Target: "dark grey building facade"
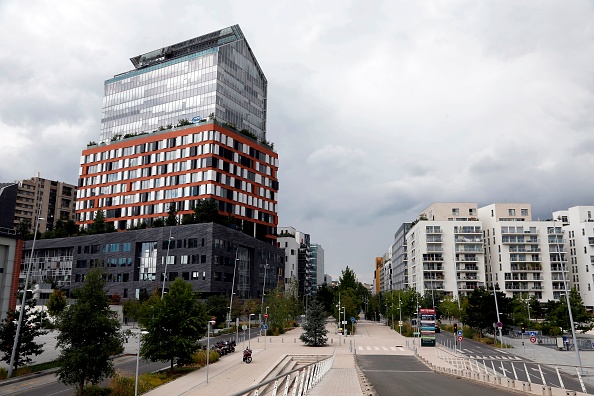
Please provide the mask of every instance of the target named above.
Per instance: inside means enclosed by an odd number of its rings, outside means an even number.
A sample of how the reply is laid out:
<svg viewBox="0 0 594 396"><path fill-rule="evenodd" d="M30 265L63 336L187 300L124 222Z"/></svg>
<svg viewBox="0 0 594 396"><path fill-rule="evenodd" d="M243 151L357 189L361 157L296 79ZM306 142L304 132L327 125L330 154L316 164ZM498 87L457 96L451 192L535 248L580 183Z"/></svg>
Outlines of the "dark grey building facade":
<svg viewBox="0 0 594 396"><path fill-rule="evenodd" d="M32 279L39 283L55 283L69 291L82 286L86 275L90 269L98 267L104 270L109 295L117 294L124 299L137 298L143 289L149 293L161 289L166 271L166 286L176 278L180 278L192 284L194 290L200 292L202 299L212 295L230 295L233 283L236 299L261 298L263 288L269 290L277 287L284 277L284 250L219 224L205 223L119 232L76 237L45 240L38 240L34 252ZM32 244L29 240L24 247L23 262L28 262ZM265 264L269 265L266 271L266 286L264 282Z"/></svg>

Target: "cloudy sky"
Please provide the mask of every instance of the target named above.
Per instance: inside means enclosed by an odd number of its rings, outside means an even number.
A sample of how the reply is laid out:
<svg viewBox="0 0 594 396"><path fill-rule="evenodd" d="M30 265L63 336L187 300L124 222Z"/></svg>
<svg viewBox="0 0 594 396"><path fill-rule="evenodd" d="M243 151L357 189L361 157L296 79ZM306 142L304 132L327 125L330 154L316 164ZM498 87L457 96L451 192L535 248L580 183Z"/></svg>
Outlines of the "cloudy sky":
<svg viewBox="0 0 594 396"><path fill-rule="evenodd" d="M292 226L311 235L313 241L322 245L326 254L326 272L337 277L348 264L363 282L371 282L375 257L382 255L393 241L393 234L402 222L410 221L432 202L530 202L536 217L547 218L552 210L593 203L594 157L594 3L590 1L459 1L245 0L189 1L176 0L110 1L35 1L1 0L0 13L0 182L28 178L40 171L42 177L76 184L80 154L90 140L98 140L104 80L132 68L130 57L239 23L268 79L268 140L273 141L280 157L279 226Z"/></svg>

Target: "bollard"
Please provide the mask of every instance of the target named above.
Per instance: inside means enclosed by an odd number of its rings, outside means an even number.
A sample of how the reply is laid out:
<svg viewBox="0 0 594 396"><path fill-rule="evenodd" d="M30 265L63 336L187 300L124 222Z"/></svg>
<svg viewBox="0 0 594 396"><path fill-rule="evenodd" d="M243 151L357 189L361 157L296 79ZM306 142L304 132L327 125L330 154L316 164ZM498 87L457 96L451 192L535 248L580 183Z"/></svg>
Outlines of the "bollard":
<svg viewBox="0 0 594 396"><path fill-rule="evenodd" d="M296 338L294 338L294 343L296 343Z"/></svg>
<svg viewBox="0 0 594 396"><path fill-rule="evenodd" d="M515 383L513 379L508 378L507 381L507 388L513 388L511 389L515 388Z"/></svg>
<svg viewBox="0 0 594 396"><path fill-rule="evenodd" d="M281 341L281 343L284 343L284 338L282 338Z"/></svg>
<svg viewBox="0 0 594 396"><path fill-rule="evenodd" d="M576 396L576 391L568 390L567 389L565 393L566 395L567 396Z"/></svg>
<svg viewBox="0 0 594 396"><path fill-rule="evenodd" d="M542 386L542 392L543 396L552 396L552 390L550 386Z"/></svg>

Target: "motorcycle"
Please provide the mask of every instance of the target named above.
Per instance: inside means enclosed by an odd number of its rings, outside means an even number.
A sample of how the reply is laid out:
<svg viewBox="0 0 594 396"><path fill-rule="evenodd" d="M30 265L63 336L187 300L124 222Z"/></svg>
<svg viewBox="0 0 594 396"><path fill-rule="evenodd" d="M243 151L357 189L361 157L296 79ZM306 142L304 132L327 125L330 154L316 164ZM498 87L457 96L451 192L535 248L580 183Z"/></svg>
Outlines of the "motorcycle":
<svg viewBox="0 0 594 396"><path fill-rule="evenodd" d="M243 361L249 364L250 363L252 362L252 350L247 348L246 348L243 353Z"/></svg>

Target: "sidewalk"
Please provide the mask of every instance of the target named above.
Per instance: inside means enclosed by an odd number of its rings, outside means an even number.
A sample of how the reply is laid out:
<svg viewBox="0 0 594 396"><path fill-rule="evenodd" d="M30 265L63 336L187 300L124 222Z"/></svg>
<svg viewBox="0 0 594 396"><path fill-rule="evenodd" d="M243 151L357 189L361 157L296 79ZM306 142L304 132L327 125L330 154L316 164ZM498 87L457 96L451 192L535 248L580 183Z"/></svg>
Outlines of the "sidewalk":
<svg viewBox="0 0 594 396"><path fill-rule="evenodd" d="M208 383L206 382L207 370L203 368L153 390L145 394L149 396L198 395L208 394L213 395L227 395L242 391L263 382L266 375L282 362L285 357L299 355L310 357L317 357L321 360L336 354L333 367L329 372L314 389L320 388L320 394L336 394L340 392L345 395L363 395L356 371L353 355L344 339L342 346L338 346L338 336L329 332L329 345L325 347L307 347L298 339L303 329L295 328L280 336L274 337L268 336L265 347L263 337L254 338L251 342L251 348L253 352L253 360L251 364L242 363L242 355L243 343L238 345L238 351L223 357L216 363L210 366L208 372Z"/></svg>

